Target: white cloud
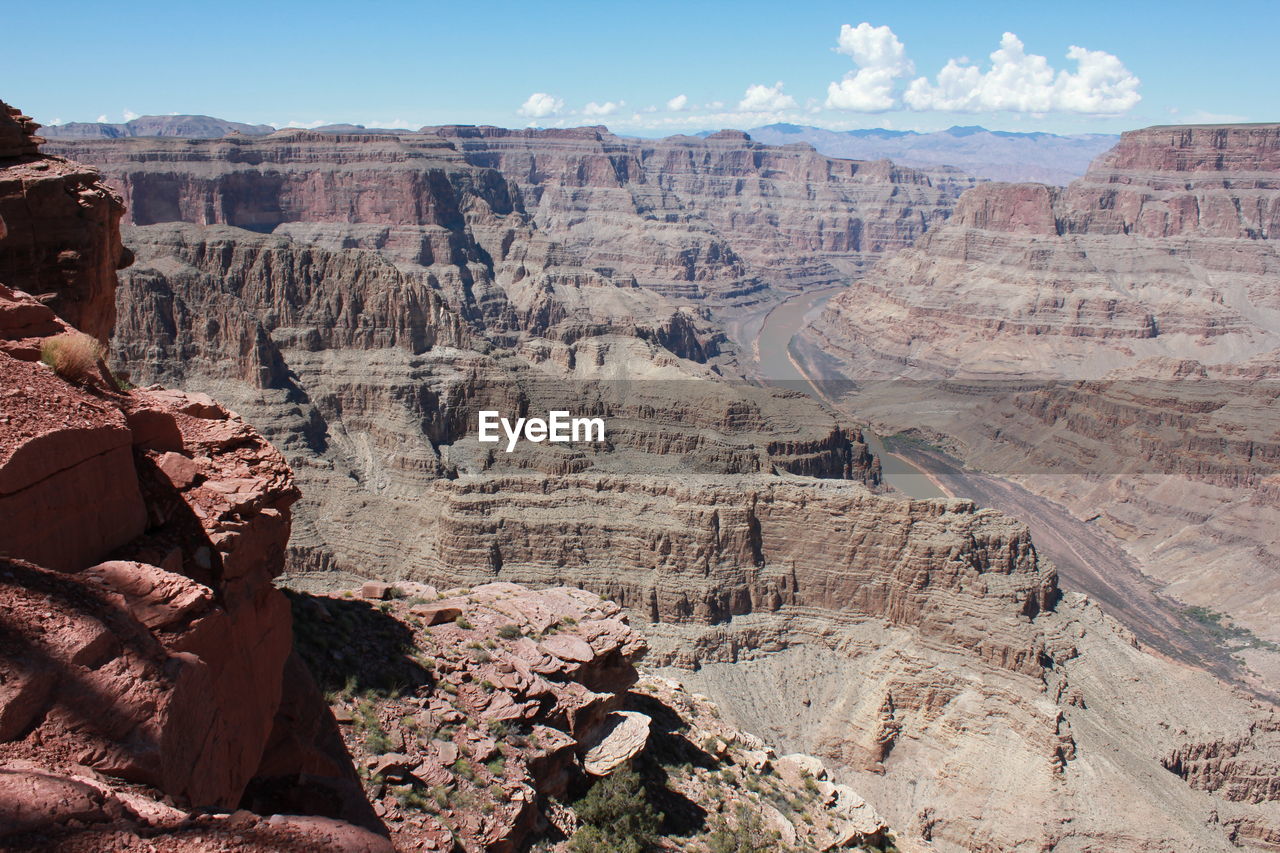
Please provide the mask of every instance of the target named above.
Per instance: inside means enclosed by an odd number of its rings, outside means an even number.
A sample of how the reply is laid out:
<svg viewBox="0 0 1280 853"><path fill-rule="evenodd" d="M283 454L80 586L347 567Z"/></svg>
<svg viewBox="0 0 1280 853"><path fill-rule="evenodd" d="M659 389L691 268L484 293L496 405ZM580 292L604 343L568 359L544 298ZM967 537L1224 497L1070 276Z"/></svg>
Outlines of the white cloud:
<svg viewBox="0 0 1280 853"><path fill-rule="evenodd" d="M123 117L126 122L131 121L139 117L138 114L126 108L123 111Z"/></svg>
<svg viewBox="0 0 1280 853"><path fill-rule="evenodd" d="M666 106L667 110L675 112L684 111L688 106L689 100L686 94L679 94L666 102Z"/></svg>
<svg viewBox="0 0 1280 853"><path fill-rule="evenodd" d="M1013 33L1005 32L999 49L990 55L991 67L984 72L964 59L951 59L931 84L927 78L918 78L909 85L902 99L911 109L970 112L1003 111L1039 113L1060 112L1095 114L1116 114L1126 112L1142 99L1137 90L1140 82L1113 54L1071 46L1066 55L1078 65L1075 72L1055 71L1044 56L1026 53L1022 42Z"/></svg>
<svg viewBox="0 0 1280 853"><path fill-rule="evenodd" d="M720 101L712 101L707 104L705 108L712 110L722 110L725 106L724 102Z"/></svg>
<svg viewBox="0 0 1280 853"><path fill-rule="evenodd" d="M582 113L586 116L606 116L611 115L617 112L619 108L625 106L625 101L616 102L608 101L602 104L598 104L595 102L589 102L584 108Z"/></svg>
<svg viewBox="0 0 1280 853"><path fill-rule="evenodd" d="M783 84L780 80L774 86L770 87L759 84L749 86L738 106L738 111L749 112L774 112L795 108L797 104L794 98L782 92Z"/></svg>
<svg viewBox="0 0 1280 853"><path fill-rule="evenodd" d="M564 108L564 103L562 99L546 93L538 92L530 95L517 111L521 115L532 118L542 118L560 113Z"/></svg>
<svg viewBox="0 0 1280 853"><path fill-rule="evenodd" d="M830 83L825 104L826 108L866 112L878 112L891 109L898 103L894 91L896 80L914 73L914 65L906 56L905 47L888 26L873 27L870 23L862 22L857 27L842 25L835 51L851 57L858 68L857 72L848 72L842 80Z"/></svg>
<svg viewBox="0 0 1280 853"><path fill-rule="evenodd" d="M108 117L105 113L96 118L98 123L108 123Z"/></svg>

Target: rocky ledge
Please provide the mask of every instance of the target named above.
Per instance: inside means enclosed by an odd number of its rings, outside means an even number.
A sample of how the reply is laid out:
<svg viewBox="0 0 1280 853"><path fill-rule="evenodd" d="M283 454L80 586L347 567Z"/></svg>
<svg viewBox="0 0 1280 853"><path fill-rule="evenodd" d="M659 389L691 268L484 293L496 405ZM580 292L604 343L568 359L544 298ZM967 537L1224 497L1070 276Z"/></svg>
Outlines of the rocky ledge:
<svg viewBox="0 0 1280 853"><path fill-rule="evenodd" d="M327 693L376 813L384 820L398 849L515 851L537 841L542 849L588 850L574 834L595 832L590 791L605 778L638 772L638 802L648 802L662 815L655 830L666 848L686 849L715 834L758 833L796 850L846 849L887 842L885 822L852 789L831 783L820 760L807 756L778 756L761 741L726 724L713 704L666 679L640 676L635 666L648 648L617 604L567 586L536 591L508 582L444 591L410 581L393 585L372 581L355 590L318 595L292 593L300 650Z"/></svg>

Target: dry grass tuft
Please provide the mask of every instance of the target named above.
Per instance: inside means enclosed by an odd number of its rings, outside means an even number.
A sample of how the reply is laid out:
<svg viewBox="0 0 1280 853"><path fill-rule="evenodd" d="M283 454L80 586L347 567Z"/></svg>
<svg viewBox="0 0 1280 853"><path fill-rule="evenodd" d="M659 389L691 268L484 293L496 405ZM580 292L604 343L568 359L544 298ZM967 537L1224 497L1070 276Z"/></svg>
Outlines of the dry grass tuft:
<svg viewBox="0 0 1280 853"><path fill-rule="evenodd" d="M41 361L50 367L60 376L68 381L87 383L101 378L99 363L105 355L102 345L93 337L80 332L71 331L46 339L41 346Z"/></svg>

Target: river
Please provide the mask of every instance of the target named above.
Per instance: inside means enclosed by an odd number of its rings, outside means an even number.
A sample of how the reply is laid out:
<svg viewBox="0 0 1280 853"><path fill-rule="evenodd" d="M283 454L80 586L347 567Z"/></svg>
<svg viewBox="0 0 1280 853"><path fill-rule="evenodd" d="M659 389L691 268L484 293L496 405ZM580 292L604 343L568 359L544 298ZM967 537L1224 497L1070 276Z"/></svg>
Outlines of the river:
<svg viewBox="0 0 1280 853"><path fill-rule="evenodd" d="M792 388L800 387L816 396L822 396L809 382L808 378L797 366L790 349L792 340L806 322L806 317L819 311L843 287L831 287L797 295L779 304L766 318L755 341L754 352L761 377L766 382ZM912 498L942 498L950 496L919 467L902 456L889 452L879 436L864 427L864 435L872 452L881 460L883 482Z"/></svg>
<svg viewBox="0 0 1280 853"><path fill-rule="evenodd" d="M1200 667L1274 702L1273 692L1242 680L1236 661L1202 627L1190 620L1177 604L1164 597L1156 583L1142 573L1131 557L1105 532L1070 515L1064 508L1008 480L963 468L957 461L923 447L911 450L913 459L888 451L881 437L863 428L870 449L881 461L884 482L912 498L963 497L1026 522L1039 551L1056 563L1064 588L1084 591L1127 626L1147 646ZM829 404L835 405L799 366L792 353L792 341L812 315L842 288L832 287L798 295L779 304L763 321L753 347L761 379L768 383L804 391Z"/></svg>

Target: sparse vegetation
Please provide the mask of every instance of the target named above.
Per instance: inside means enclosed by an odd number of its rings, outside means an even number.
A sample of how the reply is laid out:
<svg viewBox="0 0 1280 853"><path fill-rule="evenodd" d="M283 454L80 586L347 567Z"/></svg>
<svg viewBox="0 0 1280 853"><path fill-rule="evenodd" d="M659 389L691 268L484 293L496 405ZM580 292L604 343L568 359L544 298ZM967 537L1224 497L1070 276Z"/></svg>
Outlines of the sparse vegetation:
<svg viewBox="0 0 1280 853"><path fill-rule="evenodd" d="M1280 644L1270 642L1258 637L1250 630L1236 624L1225 614L1203 606L1190 606L1183 609L1183 614L1203 626L1212 637L1219 642L1239 648L1258 648L1270 651L1280 651Z"/></svg>
<svg viewBox="0 0 1280 853"><path fill-rule="evenodd" d="M709 853L767 853L783 849L778 832L766 830L759 813L745 804L739 803L735 809L732 823L723 816L717 816L713 823L713 829L707 839Z"/></svg>
<svg viewBox="0 0 1280 853"><path fill-rule="evenodd" d="M465 630L469 630L474 627L472 623L466 619L464 615L460 615L454 619L454 624L458 627Z"/></svg>
<svg viewBox="0 0 1280 853"><path fill-rule="evenodd" d="M369 699L363 699L357 703L355 715L355 723L357 730L363 734L366 747L372 752L380 755L392 751L393 745L389 736L383 728L379 719L377 705Z"/></svg>
<svg viewBox="0 0 1280 853"><path fill-rule="evenodd" d="M497 629L497 634L500 638L508 640L516 639L521 636L521 631L519 627L513 624L504 624Z"/></svg>
<svg viewBox="0 0 1280 853"><path fill-rule="evenodd" d="M41 362L53 369L62 378L75 383L87 383L100 376L98 364L104 355L104 349L95 338L78 331L69 331L44 340L41 346Z"/></svg>

